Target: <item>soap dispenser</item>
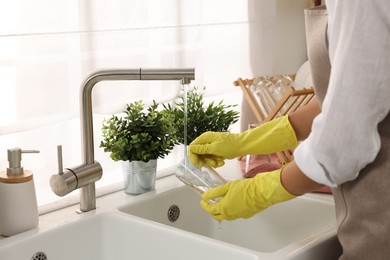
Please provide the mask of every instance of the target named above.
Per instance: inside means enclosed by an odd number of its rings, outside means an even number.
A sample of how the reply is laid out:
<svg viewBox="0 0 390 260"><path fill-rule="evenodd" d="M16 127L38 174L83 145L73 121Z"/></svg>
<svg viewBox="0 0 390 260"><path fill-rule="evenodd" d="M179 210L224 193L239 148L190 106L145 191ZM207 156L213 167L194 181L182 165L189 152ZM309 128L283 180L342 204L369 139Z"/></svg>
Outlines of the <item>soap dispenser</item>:
<svg viewBox="0 0 390 260"><path fill-rule="evenodd" d="M4 172L0 172L0 234L4 236L11 236L37 227L39 222L38 217L38 210L35 189L33 179L33 175L31 171L25 170L21 166L22 153L40 153L36 150L21 150L20 148L8 149L8 158L9 166Z"/></svg>

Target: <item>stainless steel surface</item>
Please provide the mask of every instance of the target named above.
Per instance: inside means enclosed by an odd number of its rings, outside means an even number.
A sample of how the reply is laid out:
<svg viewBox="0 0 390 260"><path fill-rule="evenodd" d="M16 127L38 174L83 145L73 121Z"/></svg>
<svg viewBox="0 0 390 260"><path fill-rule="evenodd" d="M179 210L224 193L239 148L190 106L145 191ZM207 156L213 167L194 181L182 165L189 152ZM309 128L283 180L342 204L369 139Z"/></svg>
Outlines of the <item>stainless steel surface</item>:
<svg viewBox="0 0 390 260"><path fill-rule="evenodd" d="M91 210L96 209L96 197L95 184L94 182L84 186L80 189L80 211L82 212L86 212Z"/></svg>
<svg viewBox="0 0 390 260"><path fill-rule="evenodd" d="M180 215L180 210L179 206L178 206L174 204L175 205L171 205L168 210L167 215L168 219L170 222L174 222L178 220Z"/></svg>
<svg viewBox="0 0 390 260"><path fill-rule="evenodd" d="M157 159L151 160L147 162L139 161L122 161L122 168L124 179L124 190L127 194L136 195L142 194L155 189L155 185L157 165Z"/></svg>
<svg viewBox="0 0 390 260"><path fill-rule="evenodd" d="M23 174L23 167L21 167L21 162L22 158L21 154L24 153L39 153L39 150L21 150L21 148L15 148L11 149L8 149L7 153L8 157L9 166L7 169L7 175L10 176L17 176Z"/></svg>
<svg viewBox="0 0 390 260"><path fill-rule="evenodd" d="M60 196L64 196L74 190L78 188L77 187L78 182L77 177L72 171L66 170L65 170L62 175L52 175L50 179L50 185L52 190L56 195Z"/></svg>
<svg viewBox="0 0 390 260"><path fill-rule="evenodd" d="M80 210L84 212L96 209L95 182L100 179L103 173L102 169L99 163L94 160L93 120L92 111L92 89L98 82L105 81L143 80L180 80L182 84L186 84L195 79L195 69L140 69L114 70L103 70L95 72L87 78L81 88L81 111L80 122L81 126L82 150L83 163L79 166L66 169L62 175L54 175L51 177L50 184L54 193L60 196L64 196L76 189L81 188L80 193Z"/></svg>
<svg viewBox="0 0 390 260"><path fill-rule="evenodd" d="M31 260L47 260L47 257L45 253L43 252L38 252L34 254L31 258Z"/></svg>
<svg viewBox="0 0 390 260"><path fill-rule="evenodd" d="M59 145L57 147L57 151L58 167L58 174L61 175L63 174L63 167L62 152L62 147L63 146Z"/></svg>

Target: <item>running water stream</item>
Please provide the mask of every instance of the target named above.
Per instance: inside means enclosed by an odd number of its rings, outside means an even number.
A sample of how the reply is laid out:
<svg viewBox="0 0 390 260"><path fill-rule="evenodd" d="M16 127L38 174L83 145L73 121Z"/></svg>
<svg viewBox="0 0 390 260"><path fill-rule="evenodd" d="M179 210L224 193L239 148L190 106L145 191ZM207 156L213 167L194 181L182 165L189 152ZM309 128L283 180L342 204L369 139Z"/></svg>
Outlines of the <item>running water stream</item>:
<svg viewBox="0 0 390 260"><path fill-rule="evenodd" d="M184 125L183 132L184 157L184 170L183 174L186 175L188 170L190 171L199 170L194 167L188 160L188 94L188 84L182 84L183 94L183 127ZM189 183L184 177L184 180L180 174L176 173L177 177L188 186L192 188L195 192L201 195L209 189L209 183L205 183L202 179L203 184L198 185L194 183ZM218 221L218 227L217 232L222 232L222 221ZM217 202L217 200L212 200L209 202L213 203ZM219 175L216 173L218 180ZM209 172L213 170L209 168ZM221 178L224 182L226 181ZM178 168L182 167L182 165ZM188 173L191 174L193 173ZM198 178L199 180L199 175Z"/></svg>
<svg viewBox="0 0 390 260"><path fill-rule="evenodd" d="M183 122L184 128L183 133L184 139L183 137L184 153L184 159L185 165L188 169L188 155L187 157L188 151L187 143L188 141L188 130L187 132L188 126L188 114L187 116L188 108L188 103L187 96L188 88L188 84L182 84L183 92L183 115L184 117Z"/></svg>

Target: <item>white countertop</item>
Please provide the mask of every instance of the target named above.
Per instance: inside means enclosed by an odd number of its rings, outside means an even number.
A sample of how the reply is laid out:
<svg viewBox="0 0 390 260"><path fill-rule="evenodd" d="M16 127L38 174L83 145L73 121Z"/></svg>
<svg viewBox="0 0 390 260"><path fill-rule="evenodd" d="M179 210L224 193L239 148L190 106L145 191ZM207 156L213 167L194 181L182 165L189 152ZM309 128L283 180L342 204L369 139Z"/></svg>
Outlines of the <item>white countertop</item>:
<svg viewBox="0 0 390 260"><path fill-rule="evenodd" d="M155 194L161 193L170 189L184 185L173 175L156 180L156 190L137 196L126 194L121 190L99 197L96 202L97 208L93 211L79 214L77 212L79 208L79 204L65 207L64 208L40 215L39 220L39 226L36 230L27 231L26 233L43 231L90 216L99 213L118 210L118 207L127 204L138 201L140 199L144 196L152 196ZM237 160L229 160L224 167L216 169L226 180L233 180L242 178L239 163ZM333 196L328 194L313 193L304 195L314 199L323 200L333 203ZM118 190L123 185L119 183L115 186ZM7 238L0 235L0 241Z"/></svg>

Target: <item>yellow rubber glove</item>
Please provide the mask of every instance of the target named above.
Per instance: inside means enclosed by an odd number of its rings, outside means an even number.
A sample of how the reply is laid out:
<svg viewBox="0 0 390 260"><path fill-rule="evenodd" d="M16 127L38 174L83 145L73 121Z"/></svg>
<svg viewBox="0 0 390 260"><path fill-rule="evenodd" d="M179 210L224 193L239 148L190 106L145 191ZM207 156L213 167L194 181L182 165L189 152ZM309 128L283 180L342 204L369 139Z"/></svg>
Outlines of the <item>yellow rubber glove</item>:
<svg viewBox="0 0 390 260"><path fill-rule="evenodd" d="M277 171L258 174L254 178L237 180L211 189L202 195L201 206L205 211L212 215L213 218L219 221L224 220L234 220L238 218L249 218L261 211L274 204L295 198L296 196L289 193L282 185L280 180L280 176L282 169L275 170ZM218 197L222 197L216 204L209 204L209 200L218 198Z"/></svg>
<svg viewBox="0 0 390 260"><path fill-rule="evenodd" d="M295 148L298 143L295 133L288 119L288 116L283 116L241 133L217 132L208 132L204 133L195 139L189 146L188 156L194 166L201 167L205 164L215 168L224 165L224 160L250 154L268 154Z"/></svg>

